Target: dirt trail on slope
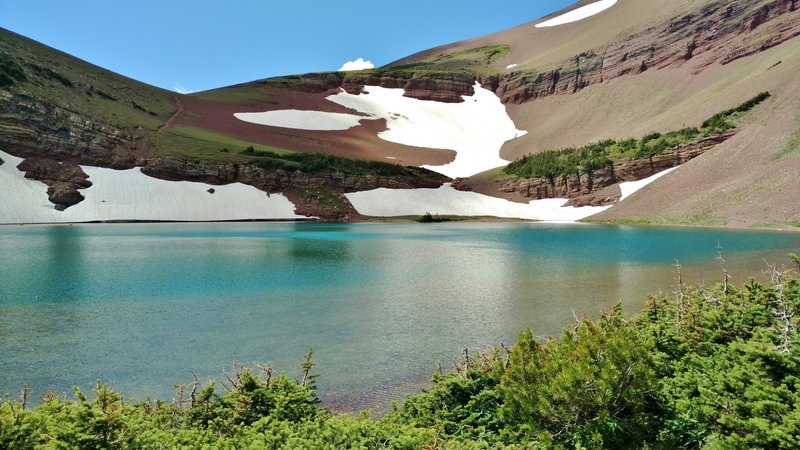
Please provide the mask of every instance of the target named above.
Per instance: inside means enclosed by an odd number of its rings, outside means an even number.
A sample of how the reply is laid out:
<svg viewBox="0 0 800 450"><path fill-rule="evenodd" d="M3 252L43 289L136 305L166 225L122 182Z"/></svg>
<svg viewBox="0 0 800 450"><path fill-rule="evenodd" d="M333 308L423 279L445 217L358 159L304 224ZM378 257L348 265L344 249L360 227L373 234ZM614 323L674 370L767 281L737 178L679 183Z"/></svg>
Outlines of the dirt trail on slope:
<svg viewBox="0 0 800 450"><path fill-rule="evenodd" d="M178 95L174 95L173 97L177 107L178 108L176 112L160 127L158 131L160 134L171 128L175 121L184 111L184 107Z"/></svg>

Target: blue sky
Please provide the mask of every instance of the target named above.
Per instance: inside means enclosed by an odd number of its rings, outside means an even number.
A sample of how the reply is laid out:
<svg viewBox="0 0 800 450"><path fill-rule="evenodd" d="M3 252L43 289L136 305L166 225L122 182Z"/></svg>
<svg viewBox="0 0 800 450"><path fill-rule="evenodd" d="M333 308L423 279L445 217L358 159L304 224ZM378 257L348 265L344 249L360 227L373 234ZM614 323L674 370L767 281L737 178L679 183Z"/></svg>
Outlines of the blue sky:
<svg viewBox="0 0 800 450"><path fill-rule="evenodd" d="M424 49L509 28L538 18L572 4L575 0L506 0L502 1L402 0L393 2L356 0L334 1L310 0L279 3L267 0L190 1L174 0L124 2L113 0L0 0L0 26L130 77L168 89L204 90L272 76L338 69L343 63L362 57L379 66Z"/></svg>

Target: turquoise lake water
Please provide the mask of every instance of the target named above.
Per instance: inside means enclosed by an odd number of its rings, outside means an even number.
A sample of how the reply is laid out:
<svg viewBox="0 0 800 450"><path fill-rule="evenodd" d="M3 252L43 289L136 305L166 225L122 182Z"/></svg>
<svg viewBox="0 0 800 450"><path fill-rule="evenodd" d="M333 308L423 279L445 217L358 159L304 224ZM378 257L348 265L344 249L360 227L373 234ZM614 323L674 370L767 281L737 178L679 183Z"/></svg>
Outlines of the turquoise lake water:
<svg viewBox="0 0 800 450"><path fill-rule="evenodd" d="M627 312L637 312L650 292L673 290L676 258L683 264L684 277L693 283L713 284L723 277L716 259L719 244L736 283L766 268L765 260L782 266L787 252L800 252L800 233L515 223L374 224L230 223L222 224L104 224L65 226L0 226L0 392L15 396L26 379L38 396L50 389L69 394L74 384L89 390L98 378L136 399L172 397L174 384L190 382L194 371L204 380L217 378L236 360L245 364L272 362L276 368L297 376L303 353L315 349L321 399L335 409L385 408L389 399L399 399L423 386L440 360L447 369L464 346L477 350L488 344L513 343L517 333L528 326L541 336L556 333L577 314L593 315L621 300Z"/></svg>

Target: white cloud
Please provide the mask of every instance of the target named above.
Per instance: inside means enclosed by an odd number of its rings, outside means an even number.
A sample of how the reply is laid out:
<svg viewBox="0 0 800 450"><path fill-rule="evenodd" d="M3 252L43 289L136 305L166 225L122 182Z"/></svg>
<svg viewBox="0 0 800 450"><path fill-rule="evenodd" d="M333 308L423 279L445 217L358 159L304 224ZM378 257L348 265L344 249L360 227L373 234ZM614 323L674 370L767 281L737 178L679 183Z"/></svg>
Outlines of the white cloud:
<svg viewBox="0 0 800 450"><path fill-rule="evenodd" d="M349 61L343 64L341 68L337 71L353 71L370 69L374 68L374 64L370 61L366 61L362 58L359 58L354 61Z"/></svg>
<svg viewBox="0 0 800 450"><path fill-rule="evenodd" d="M192 90L191 90L179 85L177 85L172 89L176 92L180 94L190 94L198 91Z"/></svg>

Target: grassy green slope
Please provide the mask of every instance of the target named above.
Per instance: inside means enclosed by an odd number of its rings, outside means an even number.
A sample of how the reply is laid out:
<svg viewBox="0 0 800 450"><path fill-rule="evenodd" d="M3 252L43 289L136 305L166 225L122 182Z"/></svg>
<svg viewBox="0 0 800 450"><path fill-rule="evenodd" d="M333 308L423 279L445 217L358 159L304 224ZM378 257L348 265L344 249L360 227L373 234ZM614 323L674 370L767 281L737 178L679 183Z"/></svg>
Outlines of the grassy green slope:
<svg viewBox="0 0 800 450"><path fill-rule="evenodd" d="M376 70L389 72L416 71L445 72L462 71L474 74L486 75L496 73L496 70L490 69L491 65L504 58L510 53L511 49L508 45L502 44L498 45L489 45L450 51L443 49L434 49L429 57L421 61L394 65Z"/></svg>
<svg viewBox="0 0 800 450"><path fill-rule="evenodd" d="M216 131L182 124L171 118L194 113L182 110L189 98L114 73L4 29L0 29L0 130L15 137L3 141L4 146L11 142L9 151L14 151L13 141L27 140L29 145L36 146L42 133L69 135L75 127L75 122L92 123L85 136L93 137L92 132L109 126L121 132L123 140L128 139L133 147L146 150L148 156L177 156L197 160L254 165L276 169L301 168L296 158L304 158L293 151ZM394 165L352 161L344 158L307 155L316 163L301 165L309 172L341 170L347 173L393 173L412 176L426 171L408 169L396 170ZM215 100L238 105L247 105L258 100L263 94L263 89L238 86L196 94L195 98ZM268 81L271 88L292 84L300 77L284 77ZM48 147L44 145L36 151L41 156L50 156ZM90 163L102 164L96 157ZM43 124L50 128L42 132ZM52 157L63 157L63 152ZM272 157L264 158L266 152Z"/></svg>
<svg viewBox="0 0 800 450"><path fill-rule="evenodd" d="M171 155L225 161L245 162L251 158L242 157L239 152L250 145L260 150L284 152L280 149L264 146L210 131L182 126L165 126L178 109L177 100L181 95L134 80L94 65L0 27L0 92L4 90L14 97L0 97L0 130L11 131L36 139L36 124L52 113L51 108L58 108L77 119L94 123L101 127L105 125L145 138L139 145L151 147L155 155ZM19 108L22 102L30 102L34 110ZM62 128L69 129L70 123L62 123Z"/></svg>
<svg viewBox="0 0 800 450"><path fill-rule="evenodd" d="M14 79L4 87L0 83L0 88L28 94L44 99L55 105L85 117L93 118L123 129L140 127L154 131L173 114L176 109L171 92L134 80L104 69L4 29L0 28L0 60L7 66L15 66L22 71L23 76Z"/></svg>

